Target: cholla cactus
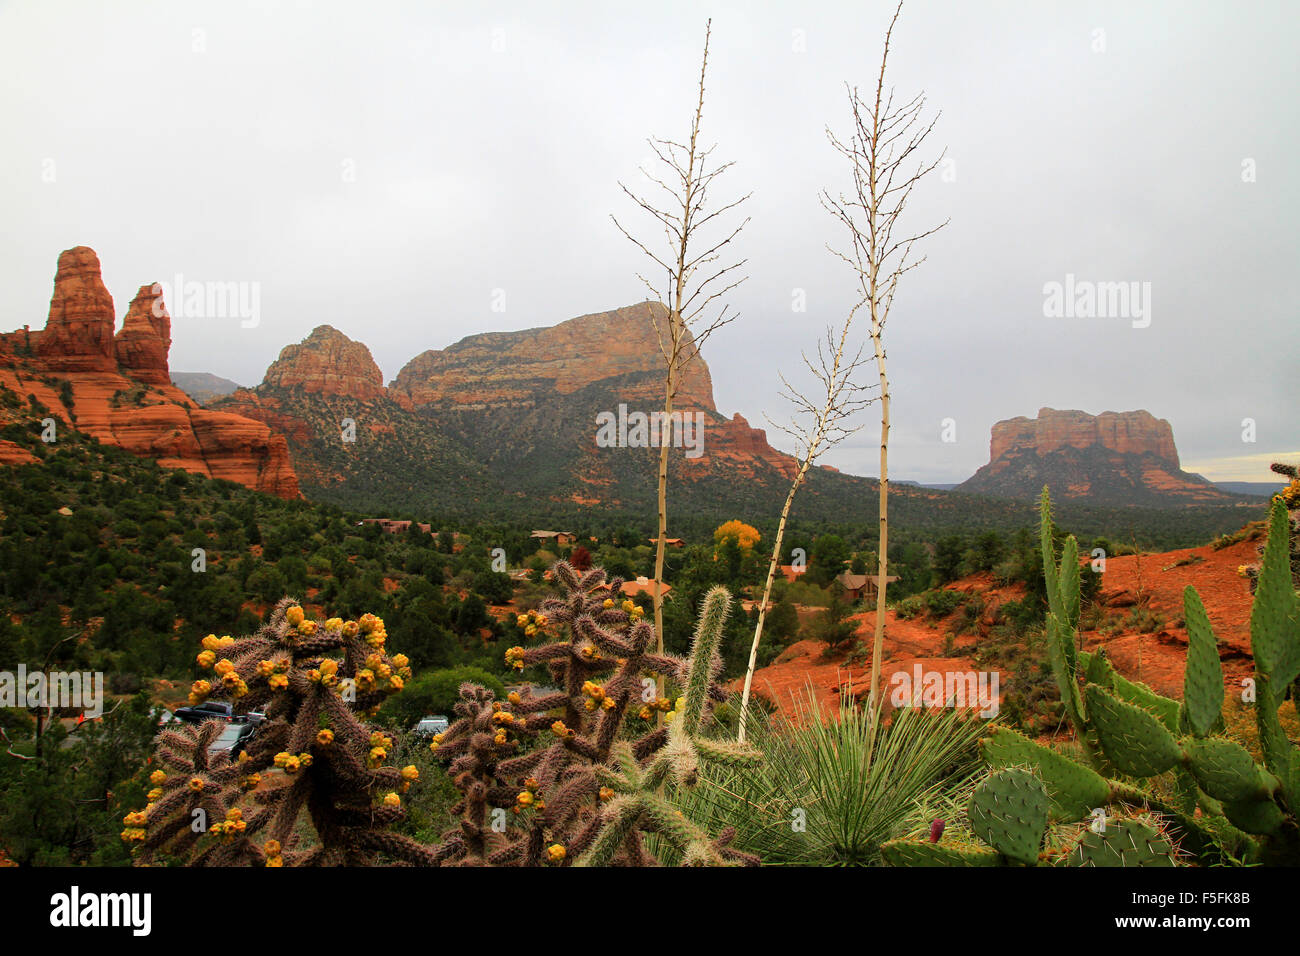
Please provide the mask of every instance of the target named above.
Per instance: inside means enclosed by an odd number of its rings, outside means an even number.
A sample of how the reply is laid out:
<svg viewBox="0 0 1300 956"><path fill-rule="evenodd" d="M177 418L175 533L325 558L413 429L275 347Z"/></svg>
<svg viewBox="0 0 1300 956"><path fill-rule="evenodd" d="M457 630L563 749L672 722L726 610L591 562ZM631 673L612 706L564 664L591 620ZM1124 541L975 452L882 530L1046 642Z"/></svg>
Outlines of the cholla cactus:
<svg viewBox="0 0 1300 956"><path fill-rule="evenodd" d="M432 744L436 752L451 759L450 770L462 793L460 826L446 835L438 855L452 862L500 865L655 864L642 835L653 831L679 847L689 863L757 862L728 847L730 832L713 841L667 802L664 786L694 786L699 758L752 763L758 753L738 745L702 739L697 731L712 702L727 699L716 678L721 665L717 650L731 597L718 587L706 599L690 661L653 653L654 630L631 601L617 602L622 579L607 580L601 568L581 574L562 561L553 572L566 594L543 603L540 612L522 616L526 634L540 634L551 628L565 632L559 639L534 648L511 647L505 659L519 669L545 661L560 691L542 696L511 694L507 701L494 701L485 689L462 686L458 721ZM655 675L677 681L685 691L677 703L655 696ZM550 743L515 755L524 740L548 734ZM666 712L667 726L654 728L651 721L657 712Z"/></svg>
<svg viewBox="0 0 1300 956"><path fill-rule="evenodd" d="M223 724L219 720L162 734L147 807L127 816L123 838L140 845L142 863L158 852L188 853L191 865L367 865L384 856L403 863L436 863L434 851L386 828L404 816L401 796L419 775L414 767L399 769L385 764L393 743L384 733L363 723L357 715L371 713L411 675L405 655L388 656L383 620L368 614L355 621L311 621L293 600L283 599L256 633L240 640L208 636L197 663L218 679L195 681L190 698L193 703L223 695L250 709L265 704L267 719L237 760L208 750ZM320 842L299 848L295 824L305 809Z"/></svg>

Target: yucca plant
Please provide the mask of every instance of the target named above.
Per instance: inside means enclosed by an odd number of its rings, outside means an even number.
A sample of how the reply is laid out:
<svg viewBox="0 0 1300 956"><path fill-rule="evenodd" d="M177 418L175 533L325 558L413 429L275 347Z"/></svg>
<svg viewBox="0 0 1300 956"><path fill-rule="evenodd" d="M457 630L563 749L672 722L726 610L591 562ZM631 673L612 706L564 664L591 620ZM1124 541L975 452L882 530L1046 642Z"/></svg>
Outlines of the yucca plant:
<svg viewBox="0 0 1300 956"><path fill-rule="evenodd" d="M878 863L881 843L948 814L979 768L977 742L988 724L957 708L899 709L887 717L844 696L830 714L809 690L791 719L752 713L749 741L764 753L764 765L741 773L710 769L689 797L688 811L705 826L713 819L736 826L735 847L758 854L765 862L810 865L868 865Z"/></svg>

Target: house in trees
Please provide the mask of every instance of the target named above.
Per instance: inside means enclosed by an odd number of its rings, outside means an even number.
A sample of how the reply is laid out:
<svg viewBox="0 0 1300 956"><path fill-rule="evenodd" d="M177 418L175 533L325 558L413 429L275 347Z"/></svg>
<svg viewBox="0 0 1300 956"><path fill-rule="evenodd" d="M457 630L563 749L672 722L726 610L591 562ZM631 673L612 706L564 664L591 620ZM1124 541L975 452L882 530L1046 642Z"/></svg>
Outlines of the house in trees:
<svg viewBox="0 0 1300 956"><path fill-rule="evenodd" d="M575 533L568 531L534 530L529 537L544 544L552 544L563 547L571 545L576 539Z"/></svg>
<svg viewBox="0 0 1300 956"><path fill-rule="evenodd" d="M863 600L874 601L879 591L878 576L845 572L838 575L835 579L844 589L846 597L851 601ZM900 579L895 575L888 575L884 578L887 584L895 582Z"/></svg>

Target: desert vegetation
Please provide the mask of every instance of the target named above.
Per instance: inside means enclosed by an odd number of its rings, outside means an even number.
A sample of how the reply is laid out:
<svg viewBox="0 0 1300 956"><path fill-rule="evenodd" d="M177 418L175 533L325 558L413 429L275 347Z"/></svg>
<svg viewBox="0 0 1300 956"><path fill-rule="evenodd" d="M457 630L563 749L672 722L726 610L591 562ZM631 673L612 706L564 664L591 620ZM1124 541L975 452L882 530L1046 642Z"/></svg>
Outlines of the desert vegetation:
<svg viewBox="0 0 1300 956"><path fill-rule="evenodd" d="M703 139L711 21L683 139L652 139L648 194L622 187L660 243L615 219L618 231L652 261L649 302L586 322L570 342L614 318L650 327L657 350L647 374L639 338L608 374L571 389L530 367L494 395L451 399L430 386L434 366L464 372L455 349L423 353L387 388L367 349L331 329L292 348L330 388L323 399L285 358L263 385L214 400L249 414L248 481L223 481L203 447L176 469L83 432L98 413L200 416L199 406L126 376L97 409L70 379L45 374L32 347L0 342L22 390L0 389L0 603L0 838L0 860L26 865L177 867L1239 867L1300 864L1300 471L1288 462L1273 467L1289 484L1264 505L1187 481L1195 504L1175 509L1097 506L1085 500L1027 502L890 483L891 387L885 331L899 288L937 224L912 224L904 209L941 159L923 155L934 127L923 96L896 100L886 74L900 3L868 91L847 83L846 134L826 133L846 183L820 192L853 287L828 325L811 323L801 371L776 377L794 413L785 429L796 454L780 456L746 423L717 413L700 348L735 317L728 299L743 280L741 195L718 199L710 191L730 168ZM594 460L584 424L623 401L622 387L653 398L663 428L651 453ZM728 476L725 454L693 471L672 453L672 418L689 407L705 417L747 470ZM105 694L90 707L13 697L22 671L102 676ZM818 466L826 453L862 428L879 413L879 475L870 483ZM366 394L347 396L320 355L346 349ZM531 329L486 338L518 359L538 350ZM256 415L287 423L298 473L287 467L291 444ZM346 421L362 435L334 441ZM563 365L557 349L537 365Z"/></svg>

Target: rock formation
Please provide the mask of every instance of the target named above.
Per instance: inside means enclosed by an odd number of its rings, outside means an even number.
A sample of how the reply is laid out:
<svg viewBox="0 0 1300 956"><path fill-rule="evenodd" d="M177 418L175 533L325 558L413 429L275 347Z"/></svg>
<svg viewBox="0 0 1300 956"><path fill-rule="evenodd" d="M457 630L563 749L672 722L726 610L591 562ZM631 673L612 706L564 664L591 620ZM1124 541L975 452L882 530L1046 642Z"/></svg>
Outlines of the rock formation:
<svg viewBox="0 0 1300 956"><path fill-rule="evenodd" d="M131 303L121 329L115 336L114 347L118 368L127 376L156 385L167 385L171 383L168 367L168 357L171 341L170 316L162 299L160 286L156 283L140 287Z"/></svg>
<svg viewBox="0 0 1300 956"><path fill-rule="evenodd" d="M654 322L664 323L667 311L659 303L645 302L611 311L586 315L551 326L515 332L497 332L472 335L443 350L429 350L415 357L399 372L390 389L395 400L409 408L420 406L476 406L527 405L536 401L539 392L569 395L600 381L630 378L621 394L628 402L662 403L662 359ZM696 357L687 364L677 398L678 405L714 410L712 383L706 363Z"/></svg>
<svg viewBox="0 0 1300 956"><path fill-rule="evenodd" d="M95 252L88 247L78 246L60 253L45 330L33 338L38 352L49 371L114 371L116 367L113 336L115 321L113 300L102 280L100 262Z"/></svg>
<svg viewBox="0 0 1300 956"><path fill-rule="evenodd" d="M1041 408L1036 419L1020 417L995 423L992 430L990 460L995 462L1014 447L1031 447L1038 455L1043 456L1064 447L1084 448L1099 445L1120 454L1149 454L1170 462L1177 468L1179 461L1169 421L1156 418L1144 410L1117 413L1108 411L1095 417L1079 410L1060 410Z"/></svg>
<svg viewBox="0 0 1300 956"><path fill-rule="evenodd" d="M597 444L597 416L625 405L628 412L653 413L663 407L663 363L655 324L666 321L666 311L658 303L644 303L582 316L549 327L472 335L443 349L425 351L407 363L386 390L367 348L327 326L316 329L303 343L285 348L257 388L237 391L209 406L261 421L287 436L295 467L313 496L355 505L409 486L414 496L457 497L468 508L509 498L537 498L588 505L640 506L654 491L653 449L612 449ZM737 414L729 419L716 411L708 365L697 353L687 365L675 402L676 411L703 425L703 442L673 452L669 466L678 492L712 504L725 495L782 497L798 463L769 446L765 433ZM807 497L814 498L831 482L857 481L829 472L819 476ZM340 443L340 422L348 417L355 422L355 442ZM391 476L380 489L376 474Z"/></svg>
<svg viewBox="0 0 1300 956"><path fill-rule="evenodd" d="M309 392L347 396L362 401L373 401L385 395L382 374L366 346L349 338L329 325L318 326L301 344L285 346L276 361L268 368L263 381L268 386L283 388L301 388Z"/></svg>
<svg viewBox="0 0 1300 956"><path fill-rule="evenodd" d="M956 489L965 492L1023 499L1035 499L1046 483L1055 500L1087 500L1090 504L1111 505L1176 506L1190 504L1231 504L1235 499L1201 477L1182 471L1170 424L1144 410L1093 415L1080 411L1042 408L1035 420L1021 417L995 423L990 444L990 461Z"/></svg>
<svg viewBox="0 0 1300 956"><path fill-rule="evenodd" d="M66 426L144 457L156 458L161 465L238 482L254 489L287 498L301 497L285 439L260 422L229 413L204 410L169 382L170 319L155 286L141 286L116 337L112 300L103 283L97 255L88 247L77 247L61 253L47 325L43 331L22 330L0 335L0 384L22 397L31 396ZM30 458L19 446L7 446L0 450L0 464L21 464ZM30 416L28 407L0 407L0 424Z"/></svg>

